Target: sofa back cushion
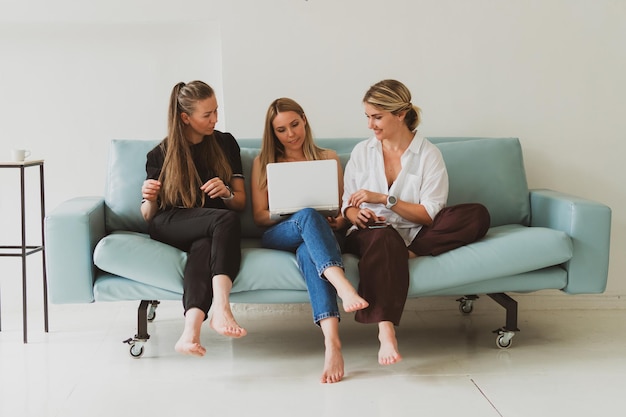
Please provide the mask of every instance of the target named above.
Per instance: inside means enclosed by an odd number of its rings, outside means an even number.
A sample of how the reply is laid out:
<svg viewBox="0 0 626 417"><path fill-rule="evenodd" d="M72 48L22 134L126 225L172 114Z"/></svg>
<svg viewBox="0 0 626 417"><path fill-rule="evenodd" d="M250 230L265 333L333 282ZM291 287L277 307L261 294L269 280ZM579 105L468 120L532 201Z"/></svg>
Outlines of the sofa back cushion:
<svg viewBox="0 0 626 417"><path fill-rule="evenodd" d="M520 142L516 138L438 137L429 139L441 150L448 171L450 188L448 205L452 205L469 202L481 203L487 207L491 215L491 227L509 224L529 225L530 220L530 201ZM352 148L364 138L325 138L315 140L319 146L336 150L344 167L348 161ZM260 139L240 139L242 162L246 179L246 193L250 197L250 172L252 161L259 151ZM246 210L242 214L242 234L247 237L260 237L263 231L254 224L251 212L250 198L248 198Z"/></svg>
<svg viewBox="0 0 626 417"><path fill-rule="evenodd" d="M146 176L145 166L147 153L161 141L151 140L147 141L135 140L112 140L109 155L104 197L105 203L105 215L107 231L131 231L147 233L147 225L140 212L141 197L141 188Z"/></svg>
<svg viewBox="0 0 626 417"><path fill-rule="evenodd" d="M428 138L441 150L448 170L450 185L448 205L470 202L480 202L489 209L491 216L491 226L510 224L528 225L530 218L530 204L520 142L515 138ZM141 186L145 178L146 154L160 141L152 140L113 140L110 147L105 192L106 227L108 231L131 231L147 233L147 225L140 214ZM243 237L261 237L263 230L254 224L251 207L250 178L252 162L259 151L260 139L243 139L238 141L240 145L247 200L245 212L241 213ZM354 145L364 139L355 138L317 139L318 145L336 150L344 167Z"/></svg>
<svg viewBox="0 0 626 417"><path fill-rule="evenodd" d="M252 213L251 194L251 172L253 160L258 154L260 150L259 148L242 147L240 153L242 162L243 172L245 179L246 205L244 211L240 214L242 231L242 236L247 237L261 237L263 233L264 229L257 226L254 222Z"/></svg>
<svg viewBox="0 0 626 417"><path fill-rule="evenodd" d="M431 140L441 151L445 161L449 177L449 192L448 205L472 202L480 203L486 206L490 213L492 227L510 224L530 225L530 198L523 161L521 146L517 138L502 138L450 140L440 138Z"/></svg>

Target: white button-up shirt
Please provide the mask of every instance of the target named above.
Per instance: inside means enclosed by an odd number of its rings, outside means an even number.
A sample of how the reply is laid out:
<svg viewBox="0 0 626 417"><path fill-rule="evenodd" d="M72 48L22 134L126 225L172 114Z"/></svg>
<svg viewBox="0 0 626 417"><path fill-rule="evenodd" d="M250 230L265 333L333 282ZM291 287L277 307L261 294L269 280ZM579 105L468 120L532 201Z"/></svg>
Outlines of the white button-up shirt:
<svg viewBox="0 0 626 417"><path fill-rule="evenodd" d="M384 162L381 142L373 137L357 144L354 148L345 169L344 178L344 191L342 205L342 214L349 207L348 200L353 193L361 189L394 196L400 200L423 205L432 219L446 205L448 194L448 177L446 168L443 158L439 149L417 132L401 158L401 170L393 184L388 188L385 172ZM381 204L362 203L360 208L369 208L378 216L384 216L388 222L397 230L404 240L407 246L411 243L423 225L410 222ZM358 227L353 226L349 229L348 234Z"/></svg>

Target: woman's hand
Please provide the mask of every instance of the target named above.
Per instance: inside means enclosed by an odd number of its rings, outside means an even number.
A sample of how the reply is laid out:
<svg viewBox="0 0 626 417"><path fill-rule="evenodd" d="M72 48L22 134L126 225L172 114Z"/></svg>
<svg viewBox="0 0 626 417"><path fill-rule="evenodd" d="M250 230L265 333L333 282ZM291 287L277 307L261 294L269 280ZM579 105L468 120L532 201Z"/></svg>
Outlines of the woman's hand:
<svg viewBox="0 0 626 417"><path fill-rule="evenodd" d="M145 180L142 186L142 196L143 200L141 206L141 212L143 217L146 222L150 222L156 213L158 209L156 202L161 189L161 182L151 179L147 179L149 180Z"/></svg>
<svg viewBox="0 0 626 417"><path fill-rule="evenodd" d="M143 182L142 188L142 198L147 201L154 202L156 201L161 189L161 182L152 179L148 179Z"/></svg>
<svg viewBox="0 0 626 417"><path fill-rule="evenodd" d="M230 188L226 186L222 180L218 177L216 177L211 179L201 186L200 189L205 193L212 199L217 198L230 198L232 194Z"/></svg>
<svg viewBox="0 0 626 417"><path fill-rule="evenodd" d="M340 215L337 217L327 217L327 220L332 230L337 231L339 231L345 229L348 225L347 226L348 221L342 216Z"/></svg>
<svg viewBox="0 0 626 417"><path fill-rule="evenodd" d="M385 221L385 217L381 216L377 216L373 211L367 208L357 209L359 208L353 207L358 210L353 222L358 228L362 229L366 228L371 225L372 225L376 222L380 222Z"/></svg>
<svg viewBox="0 0 626 417"><path fill-rule="evenodd" d="M358 207L363 203L378 204L386 204L387 198L385 194L373 192L365 189L360 189L351 195L348 202L351 206Z"/></svg>

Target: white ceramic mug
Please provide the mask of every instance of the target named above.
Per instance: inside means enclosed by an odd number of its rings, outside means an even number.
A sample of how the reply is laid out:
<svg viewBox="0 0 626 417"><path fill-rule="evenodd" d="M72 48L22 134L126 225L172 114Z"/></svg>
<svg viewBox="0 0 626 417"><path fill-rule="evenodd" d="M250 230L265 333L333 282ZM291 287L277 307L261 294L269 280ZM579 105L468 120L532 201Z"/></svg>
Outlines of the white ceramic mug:
<svg viewBox="0 0 626 417"><path fill-rule="evenodd" d="M15 149L13 150L12 151L12 157L13 161L18 162L23 162L26 158L30 156L31 152L29 150L19 149Z"/></svg>

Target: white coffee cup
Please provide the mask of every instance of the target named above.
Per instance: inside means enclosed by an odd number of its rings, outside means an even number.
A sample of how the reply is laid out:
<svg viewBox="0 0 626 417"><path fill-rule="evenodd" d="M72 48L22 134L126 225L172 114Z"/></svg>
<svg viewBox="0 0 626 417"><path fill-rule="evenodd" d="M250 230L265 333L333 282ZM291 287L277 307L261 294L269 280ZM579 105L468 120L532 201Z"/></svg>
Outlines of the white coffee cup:
<svg viewBox="0 0 626 417"><path fill-rule="evenodd" d="M22 162L28 157L32 154L29 150L19 149L15 149L13 150L12 151L12 157L13 161L18 162Z"/></svg>

